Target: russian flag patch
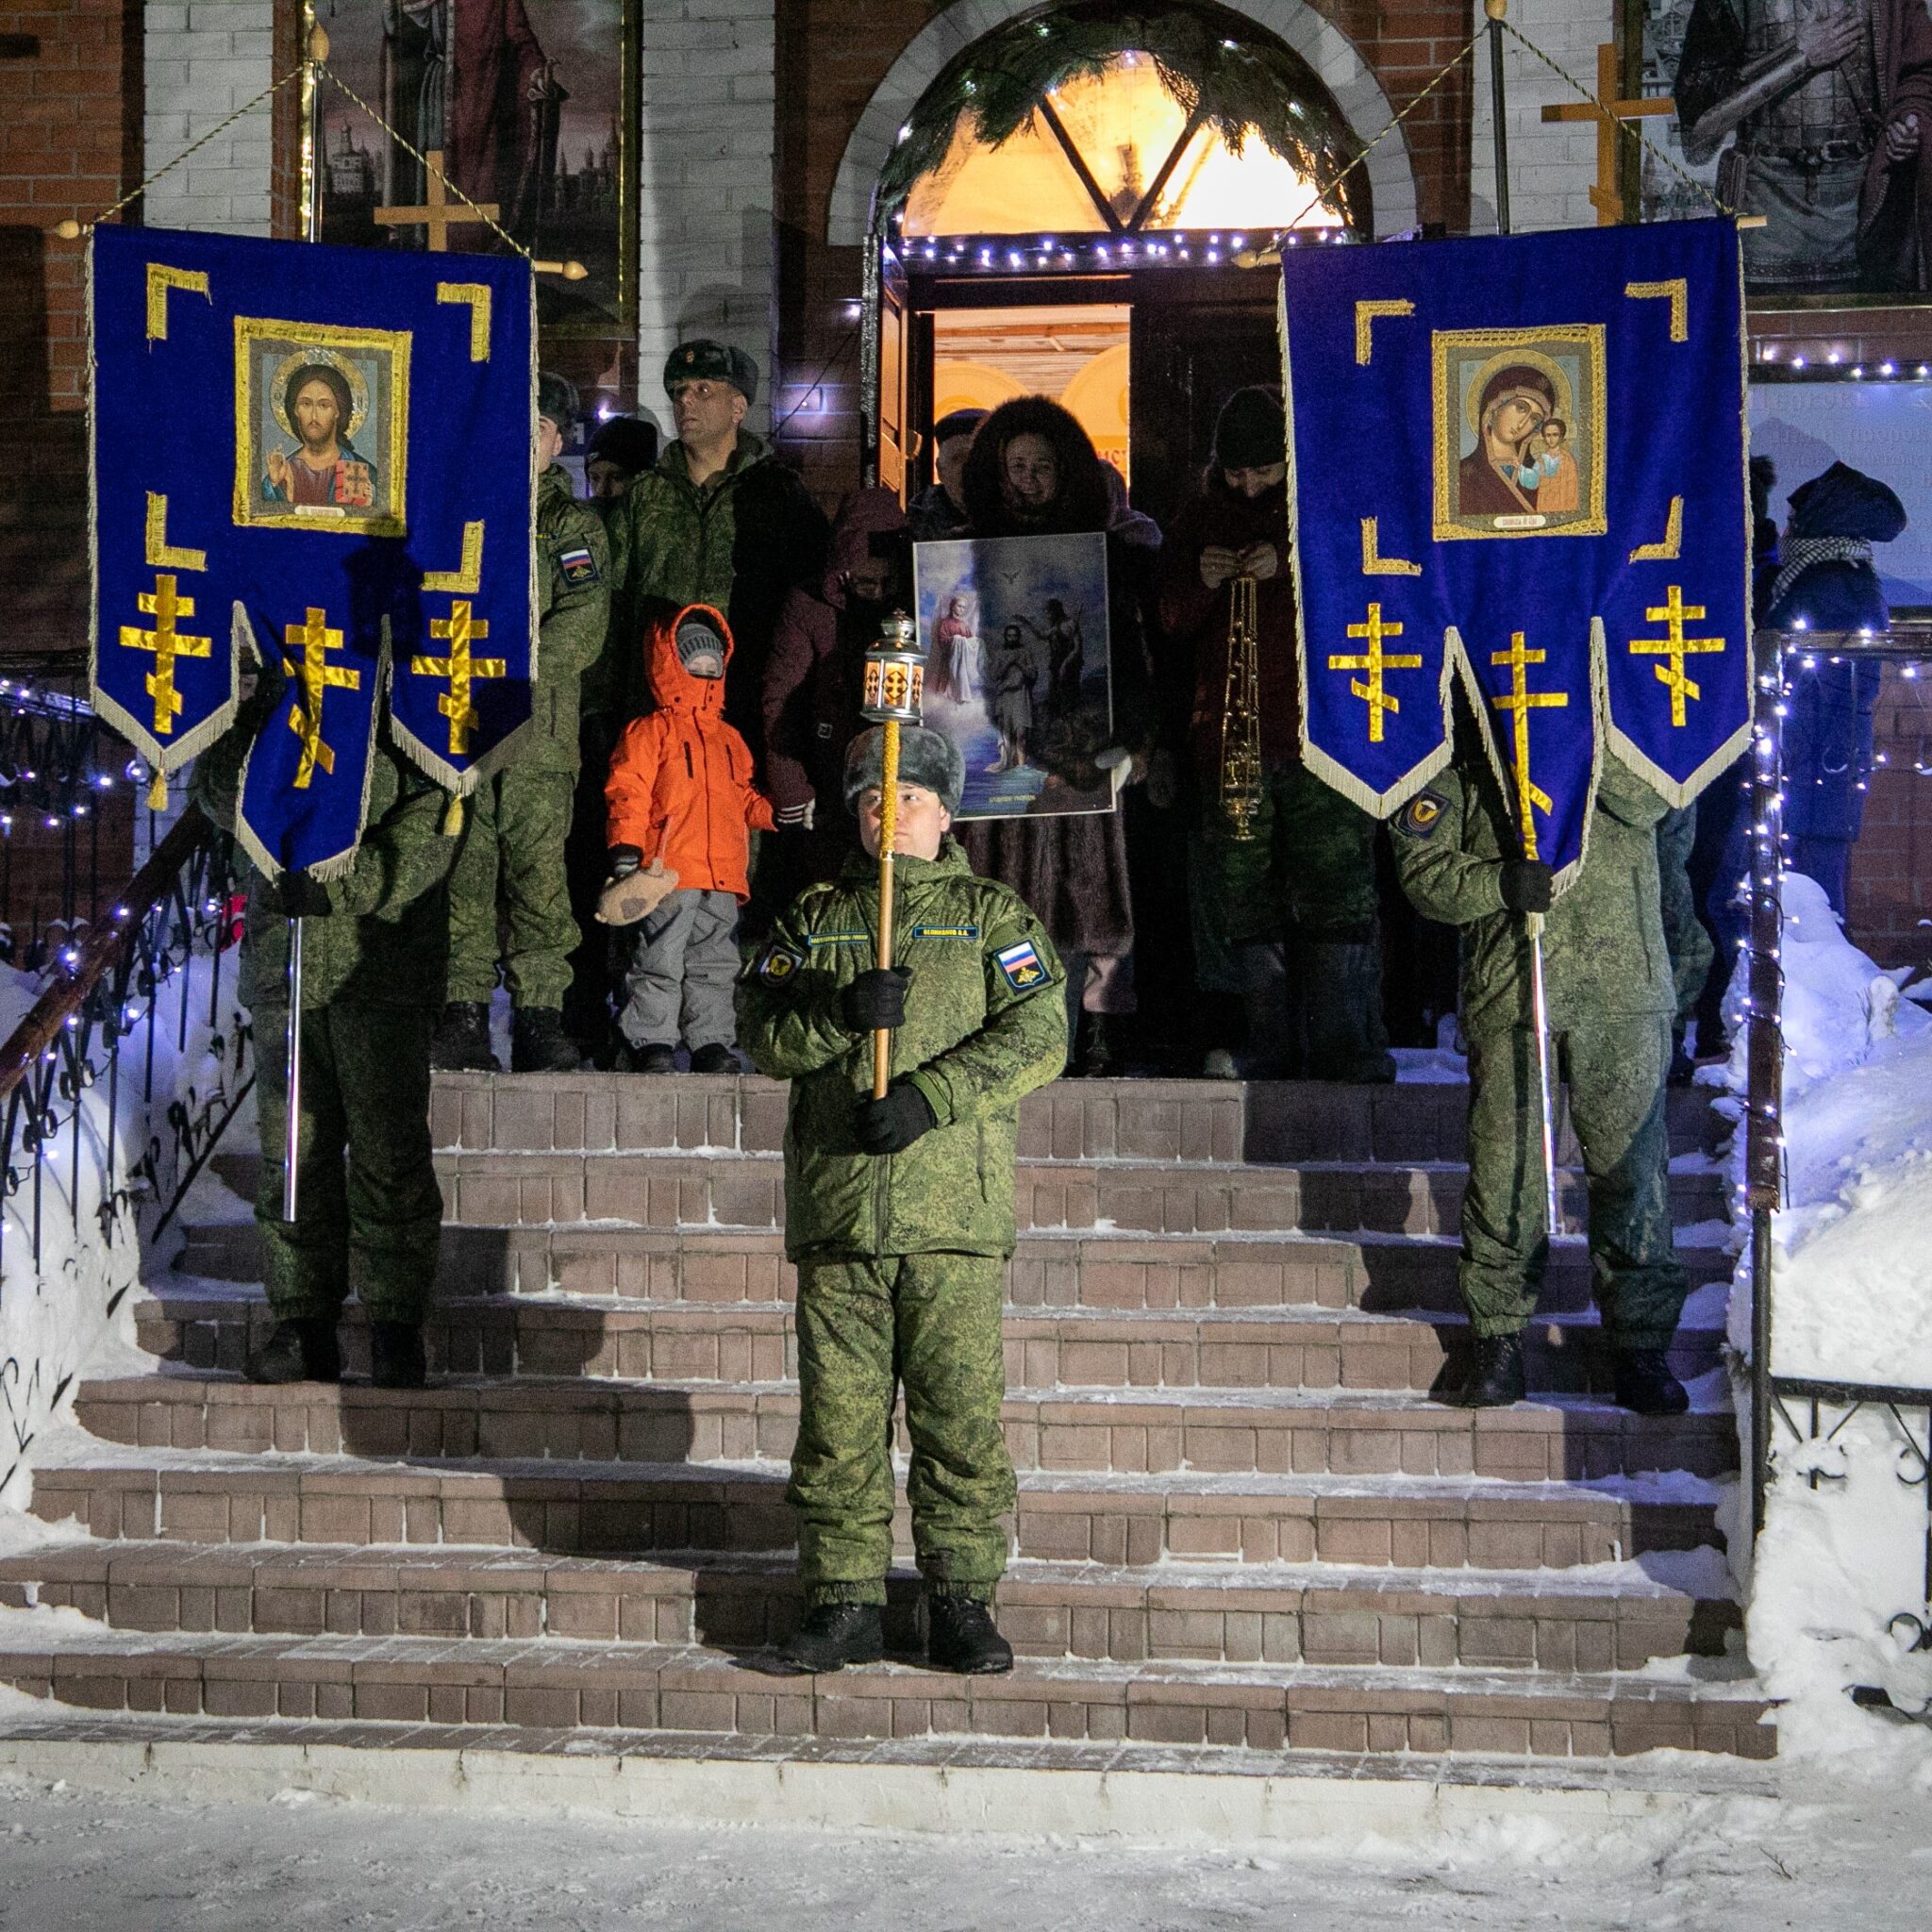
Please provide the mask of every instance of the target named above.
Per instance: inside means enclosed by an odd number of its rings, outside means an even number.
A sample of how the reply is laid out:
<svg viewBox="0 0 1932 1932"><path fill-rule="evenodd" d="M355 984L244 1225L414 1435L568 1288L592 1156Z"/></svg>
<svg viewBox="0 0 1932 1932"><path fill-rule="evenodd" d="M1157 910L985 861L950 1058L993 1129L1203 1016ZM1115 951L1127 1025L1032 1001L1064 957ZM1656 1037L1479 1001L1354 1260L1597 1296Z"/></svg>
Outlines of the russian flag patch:
<svg viewBox="0 0 1932 1932"><path fill-rule="evenodd" d="M558 563L567 583L576 585L599 581L599 573L593 557L587 547L576 545L558 552Z"/></svg>
<svg viewBox="0 0 1932 1932"><path fill-rule="evenodd" d="M1045 968L1031 941L1023 941L995 954L994 962L1014 991L1028 991L1045 977Z"/></svg>

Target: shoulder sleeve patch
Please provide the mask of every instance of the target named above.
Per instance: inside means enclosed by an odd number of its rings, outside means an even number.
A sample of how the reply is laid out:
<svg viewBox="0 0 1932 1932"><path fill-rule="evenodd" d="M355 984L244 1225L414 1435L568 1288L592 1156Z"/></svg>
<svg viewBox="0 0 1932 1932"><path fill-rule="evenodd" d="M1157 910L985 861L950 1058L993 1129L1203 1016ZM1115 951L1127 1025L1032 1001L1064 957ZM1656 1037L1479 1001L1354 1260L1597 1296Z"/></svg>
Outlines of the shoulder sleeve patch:
<svg viewBox="0 0 1932 1932"><path fill-rule="evenodd" d="M994 963L1010 987L1019 991L1029 991L1045 978L1045 968L1032 941L1024 940L994 954Z"/></svg>
<svg viewBox="0 0 1932 1932"><path fill-rule="evenodd" d="M566 541L556 551L557 563L566 582L574 586L597 583L601 575L591 551L583 543Z"/></svg>
<svg viewBox="0 0 1932 1932"><path fill-rule="evenodd" d="M1437 792L1425 790L1409 802L1396 818L1396 828L1407 836L1419 839L1427 839L1433 836L1441 824L1448 810L1448 801Z"/></svg>
<svg viewBox="0 0 1932 1932"><path fill-rule="evenodd" d="M794 948L774 940L758 956L748 976L769 986L779 986L790 980L804 962L804 957Z"/></svg>

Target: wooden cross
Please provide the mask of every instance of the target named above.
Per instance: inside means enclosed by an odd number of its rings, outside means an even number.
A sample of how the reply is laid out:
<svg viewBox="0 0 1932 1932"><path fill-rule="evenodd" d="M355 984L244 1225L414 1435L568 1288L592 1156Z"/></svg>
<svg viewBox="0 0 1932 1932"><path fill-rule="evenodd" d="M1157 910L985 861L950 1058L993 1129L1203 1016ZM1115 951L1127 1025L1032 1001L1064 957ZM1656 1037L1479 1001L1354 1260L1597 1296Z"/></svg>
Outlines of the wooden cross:
<svg viewBox="0 0 1932 1932"><path fill-rule="evenodd" d="M1553 808L1551 798L1532 782L1529 771L1529 711L1534 708L1568 707L1567 692L1529 692L1526 684L1526 670L1545 662L1547 652L1525 650L1524 632L1514 632L1509 651L1491 654L1491 665L1511 669L1512 691L1491 697L1493 708L1511 712L1513 730L1512 763L1517 784L1519 816L1525 858L1535 860L1539 857L1532 806L1549 814Z"/></svg>
<svg viewBox="0 0 1932 1932"><path fill-rule="evenodd" d="M448 678L450 689L438 699L438 709L450 720L449 749L451 756L466 755L470 732L481 723L473 703L471 686L474 678L497 678L507 675L507 661L501 658L477 658L471 656L471 642L489 637L489 622L475 618L470 601L457 598L446 620L433 620L430 626L431 637L448 643L448 654L443 657L412 656L410 668L414 674Z"/></svg>
<svg viewBox="0 0 1932 1932"><path fill-rule="evenodd" d="M1654 666L1655 676L1670 690L1672 726L1680 728L1687 724L1686 698L1701 698L1701 686L1685 675L1684 662L1687 656L1722 653L1726 645L1724 639L1686 639L1685 625L1703 621L1707 613L1705 607L1684 606L1680 586L1670 585L1665 607L1646 607L1646 621L1666 624L1669 631L1665 638L1628 641L1632 655L1665 656L1670 662Z"/></svg>
<svg viewBox="0 0 1932 1932"><path fill-rule="evenodd" d="M499 205L453 202L445 197L446 177L443 173L443 152L436 148L425 153L425 206L412 207L378 206L371 218L377 224L387 225L423 225L428 230L427 250L434 253L449 252L448 228L499 220Z"/></svg>
<svg viewBox="0 0 1932 1932"><path fill-rule="evenodd" d="M285 643L303 647L300 660L284 658L284 671L298 681L299 694L288 716L289 726L302 740L302 750L293 784L296 789L308 789L317 765L332 775L335 763L334 750L321 738L325 692L329 687L360 690L360 669L327 663L327 652L342 645L343 633L328 627L325 609L308 607L304 624L285 625Z"/></svg>
<svg viewBox="0 0 1932 1932"><path fill-rule="evenodd" d="M1615 43L1603 43L1597 50L1597 99L1592 102L1543 106L1541 119L1545 124L1593 121L1597 129L1597 183L1589 190L1590 204L1597 210L1597 225L1618 225L1624 218L1624 203L1617 190L1622 122L1675 113L1677 105L1672 97L1618 98L1618 58Z"/></svg>
<svg viewBox="0 0 1932 1932"><path fill-rule="evenodd" d="M174 720L183 708L183 701L175 688L174 667L176 657L208 658L212 641L207 637L183 635L176 627L180 619L195 615L194 600L178 594L175 575L158 573L155 591L138 594L139 610L155 619L151 630L129 625L120 627L121 646L154 651L157 666L145 678L145 689L154 701L154 731L158 738L172 734Z"/></svg>
<svg viewBox="0 0 1932 1932"><path fill-rule="evenodd" d="M1368 736L1371 742L1382 742L1384 736L1384 712L1399 713L1399 701L1384 690L1383 675L1386 669L1420 669L1424 660L1420 655L1387 656L1383 650L1384 640L1403 635L1402 623L1384 623L1380 603L1369 603L1365 623L1347 625L1347 636L1367 641L1367 649L1362 653L1328 657L1327 664L1330 671L1367 671L1367 680L1350 678L1351 692L1368 702Z"/></svg>

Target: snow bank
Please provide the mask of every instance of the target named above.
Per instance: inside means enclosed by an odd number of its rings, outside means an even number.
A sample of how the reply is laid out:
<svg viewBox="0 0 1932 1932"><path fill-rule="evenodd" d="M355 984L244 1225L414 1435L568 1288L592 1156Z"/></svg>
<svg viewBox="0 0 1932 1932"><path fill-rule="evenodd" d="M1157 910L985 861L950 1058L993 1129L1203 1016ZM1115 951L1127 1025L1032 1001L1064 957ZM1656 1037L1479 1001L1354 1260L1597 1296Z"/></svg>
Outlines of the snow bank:
<svg viewBox="0 0 1932 1932"><path fill-rule="evenodd" d="M1807 876L1784 874L1784 1108L1790 1205L1774 1218L1773 1368L1781 1377L1932 1389L1932 1019L1899 992L1906 973L1884 973L1846 940L1820 888ZM1824 1406L1815 1440L1799 1441L1777 1422L1765 1529L1755 1550L1747 1606L1748 1652L1770 1693L1787 1702L1780 1719L1781 1752L1871 1753L1884 1718L1857 1708L1847 1694L1852 1686L1877 1686L1908 1712L1932 1704L1932 1652L1913 1650L1926 1607L1925 1411ZM1737 1270L1727 1325L1734 1349L1745 1359L1752 1341L1749 1254ZM1729 997L1737 1049L1726 1082L1739 1096L1745 1091L1744 974L1740 966ZM1812 1406L1793 1401L1787 1411L1808 1434ZM1748 1428L1748 1404L1740 1387L1740 1428ZM1932 1763L1932 1730L1917 1737Z"/></svg>
<svg viewBox="0 0 1932 1932"><path fill-rule="evenodd" d="M229 1112L232 1095L252 1069L247 1015L235 1001L236 957L198 950L154 993L151 1041L147 997L132 992L123 1018L136 1029L123 1041L120 1079L109 1083L105 1048L97 1040L89 1058L96 1075L73 1101L55 1086L52 1128L37 1164L24 1141L25 1113L16 1124L11 1161L20 1184L0 1205L0 1507L25 1505L37 1446L70 1405L74 1388L88 1364L134 1356L133 1302L145 1269L158 1264L156 1224L211 1124ZM0 967L0 1038L11 1032L42 991L33 977ZM251 1091L227 1130L246 1136L254 1124ZM178 1228L158 1236L164 1251L179 1245Z"/></svg>

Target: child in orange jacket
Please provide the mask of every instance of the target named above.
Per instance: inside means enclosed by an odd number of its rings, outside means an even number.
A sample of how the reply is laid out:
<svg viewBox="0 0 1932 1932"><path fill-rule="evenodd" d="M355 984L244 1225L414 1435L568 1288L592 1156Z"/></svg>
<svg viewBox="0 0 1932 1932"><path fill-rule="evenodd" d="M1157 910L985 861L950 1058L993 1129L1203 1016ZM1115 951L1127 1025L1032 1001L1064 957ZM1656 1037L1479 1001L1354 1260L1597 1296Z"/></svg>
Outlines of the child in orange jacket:
<svg viewBox="0 0 1932 1932"><path fill-rule="evenodd" d="M607 907L645 906L619 1023L634 1071L673 1072L679 1040L690 1049L691 1072L736 1072L733 994L740 963L737 941L739 908L748 897L749 832L774 828L773 807L753 784L753 758L744 739L723 718L724 682L733 647L725 619L709 606L693 605L654 626L647 641L647 676L658 708L629 724L614 754L606 789L612 888L607 889Z"/></svg>

